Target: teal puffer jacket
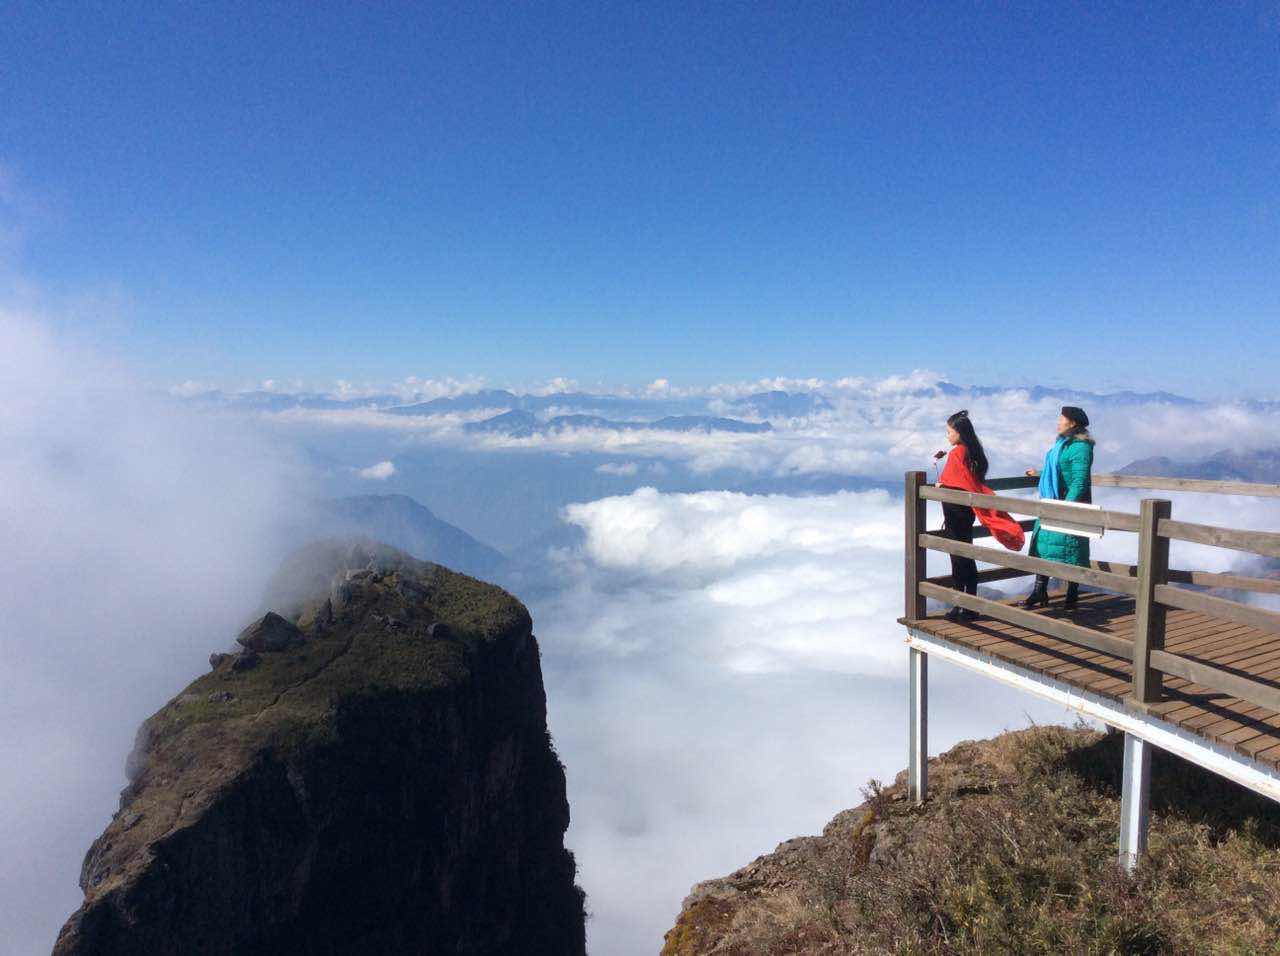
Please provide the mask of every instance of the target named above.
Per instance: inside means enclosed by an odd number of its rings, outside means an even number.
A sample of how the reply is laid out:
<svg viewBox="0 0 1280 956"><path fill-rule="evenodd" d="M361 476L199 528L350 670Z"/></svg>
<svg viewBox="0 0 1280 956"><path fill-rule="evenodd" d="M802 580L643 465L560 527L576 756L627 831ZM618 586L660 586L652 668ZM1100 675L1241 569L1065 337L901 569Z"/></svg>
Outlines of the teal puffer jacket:
<svg viewBox="0 0 1280 956"><path fill-rule="evenodd" d="M1059 487L1062 492L1061 500L1091 503L1091 476L1094 448L1093 439L1070 439L1062 449L1059 459ZM1032 533L1029 554L1034 557L1087 567L1090 562L1089 538L1041 529L1038 518Z"/></svg>

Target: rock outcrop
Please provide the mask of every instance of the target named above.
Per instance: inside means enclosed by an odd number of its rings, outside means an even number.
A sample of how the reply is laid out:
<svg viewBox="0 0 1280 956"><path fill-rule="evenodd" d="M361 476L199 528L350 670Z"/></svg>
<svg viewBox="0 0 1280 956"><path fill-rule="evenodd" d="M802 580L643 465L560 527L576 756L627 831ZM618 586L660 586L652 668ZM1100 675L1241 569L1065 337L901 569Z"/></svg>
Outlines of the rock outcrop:
<svg viewBox="0 0 1280 956"><path fill-rule="evenodd" d="M548 737L538 647L524 606L497 588L378 545L335 541L312 546L295 556L271 585L269 614L241 634L242 653L214 656L212 669L145 722L138 737L119 811L87 854L80 880L86 899L58 936L55 956L129 954L584 953L584 910L572 856L562 844L569 818L564 773Z"/></svg>
<svg viewBox="0 0 1280 956"><path fill-rule="evenodd" d="M296 625L273 611L269 611L264 616L243 629L236 639L241 646L255 652L284 650L304 639L302 632Z"/></svg>
<svg viewBox="0 0 1280 956"><path fill-rule="evenodd" d="M1047 726L961 745L929 763L930 799L920 808L907 801L904 772L890 787L868 786L862 806L838 814L819 836L792 839L730 875L695 885L664 942L663 956L752 956L756 954L1219 953L1273 952L1280 934L1280 806L1166 754L1158 754L1153 768L1150 852L1132 878L1116 867L1121 735Z"/></svg>

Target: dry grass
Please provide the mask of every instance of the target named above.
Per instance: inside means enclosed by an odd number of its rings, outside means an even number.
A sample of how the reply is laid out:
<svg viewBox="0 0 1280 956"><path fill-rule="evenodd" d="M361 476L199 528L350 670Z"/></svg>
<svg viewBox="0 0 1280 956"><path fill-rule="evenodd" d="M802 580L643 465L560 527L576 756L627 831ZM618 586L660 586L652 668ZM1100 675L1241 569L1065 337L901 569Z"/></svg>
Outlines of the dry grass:
<svg viewBox="0 0 1280 956"><path fill-rule="evenodd" d="M872 783L859 810L839 815L820 838L797 842L727 878L701 886L706 899L718 901L720 929L691 948L667 948L668 953L901 953L905 954L1052 953L1280 953L1280 807L1179 760L1161 755L1153 769L1153 819L1149 856L1132 879L1116 868L1121 737L1082 729L1045 727L960 746L931 764L931 801L922 809L907 804L902 781L883 789ZM696 927L682 915L686 940Z"/></svg>

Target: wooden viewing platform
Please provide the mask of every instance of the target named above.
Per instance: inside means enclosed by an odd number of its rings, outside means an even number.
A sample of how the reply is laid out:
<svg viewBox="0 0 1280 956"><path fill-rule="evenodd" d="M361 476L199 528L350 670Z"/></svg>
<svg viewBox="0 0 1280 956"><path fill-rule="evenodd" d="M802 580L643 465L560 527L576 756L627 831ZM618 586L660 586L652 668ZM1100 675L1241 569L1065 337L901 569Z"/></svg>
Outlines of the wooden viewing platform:
<svg viewBox="0 0 1280 956"><path fill-rule="evenodd" d="M1057 702L1126 732L1120 844L1120 862L1131 869L1145 848L1150 746L1158 746L1280 801L1280 613L1206 592L1211 588L1280 594L1280 580L1169 568L1169 541L1182 540L1280 558L1280 534L1223 528L1172 520L1170 501L1144 499L1139 513L1074 509L1035 499L971 494L927 485L923 472L909 472L906 481L906 615L911 668L910 786L915 800L925 800L927 788L927 665L930 654ZM931 500L995 508L1019 515L1036 515L1137 535L1137 561L1133 566L1096 561L1087 569L958 541L925 527L926 503ZM1023 610L1020 599L998 601L954 591L949 577L925 577L927 549L966 556L996 567L980 572L980 583L1039 573L1086 587L1075 610L1064 609L1059 592L1045 609ZM1095 485L1280 498L1280 486L1110 475L1094 477ZM937 613L926 613L927 598L979 612L979 619L954 622ZM1010 478L989 483L997 490L1034 487L1035 479Z"/></svg>

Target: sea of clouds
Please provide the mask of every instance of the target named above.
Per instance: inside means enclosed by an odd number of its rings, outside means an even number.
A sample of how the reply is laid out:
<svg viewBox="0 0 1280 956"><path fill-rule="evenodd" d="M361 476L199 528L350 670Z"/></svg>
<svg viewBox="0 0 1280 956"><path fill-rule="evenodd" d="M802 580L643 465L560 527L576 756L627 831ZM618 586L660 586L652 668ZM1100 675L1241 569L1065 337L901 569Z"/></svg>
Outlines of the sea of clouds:
<svg viewBox="0 0 1280 956"><path fill-rule="evenodd" d="M680 389L668 382L612 390L637 422L677 411L770 421L765 433L578 428L524 438L470 432L463 426L506 410L502 406L395 415L390 403L465 396L487 382L415 379L396 387L342 385L331 391L350 408L256 407L233 400L210 402L199 385L163 394L29 316L0 315L0 519L5 561L0 681L0 885L11 952L41 951L76 904L80 858L112 812L135 728L198 672L257 608L264 579L285 548L281 519L316 495L376 491L423 495L414 479L435 452L498 463L518 483L536 461L584 472L590 480L553 507L565 535L520 552L535 569L527 594L543 651L551 726L567 770L573 819L569 837L589 899L593 952L653 953L692 883L730 871L791 836L818 831L835 812L856 804L869 777L890 778L905 764L905 652L901 627L901 500L883 489L761 494L725 489L723 476L748 474L782 481L820 475L898 482L906 468L927 468L948 413L968 405L1001 475L1039 463L1061 400L1022 387L956 395L940 374L921 372L885 379L783 380ZM1102 472L1155 453L1187 457L1274 444L1278 416L1267 406L1116 400L1093 405ZM1065 712L941 666L935 671L931 726L934 749ZM1276 527L1276 504L1183 495L1174 504L1179 516L1242 527ZM753 413L746 400L772 388L820 392L825 399L810 415L768 417ZM561 380L527 392L552 399L540 416L581 410L580 385ZM1178 547L1174 562L1225 570L1239 559L1223 551ZM1132 558L1132 536L1113 535L1096 544L1102 557ZM1135 508L1135 493L1100 494L1113 507ZM511 498L512 488L482 485L473 495ZM422 502L444 512L449 500Z"/></svg>
<svg viewBox="0 0 1280 956"><path fill-rule="evenodd" d="M573 821L569 836L589 895L593 952L653 953L693 883L737 869L785 838L818 831L840 809L856 805L869 778L891 778L904 764L906 742L905 651L901 626L901 504L882 491L798 498L714 492L669 495L643 488L633 493L569 508L567 519L585 529L585 545L560 560L566 589L532 606L544 654L552 729L568 770ZM936 747L1037 720L1062 720L1061 710L996 690L939 669L933 708Z"/></svg>

